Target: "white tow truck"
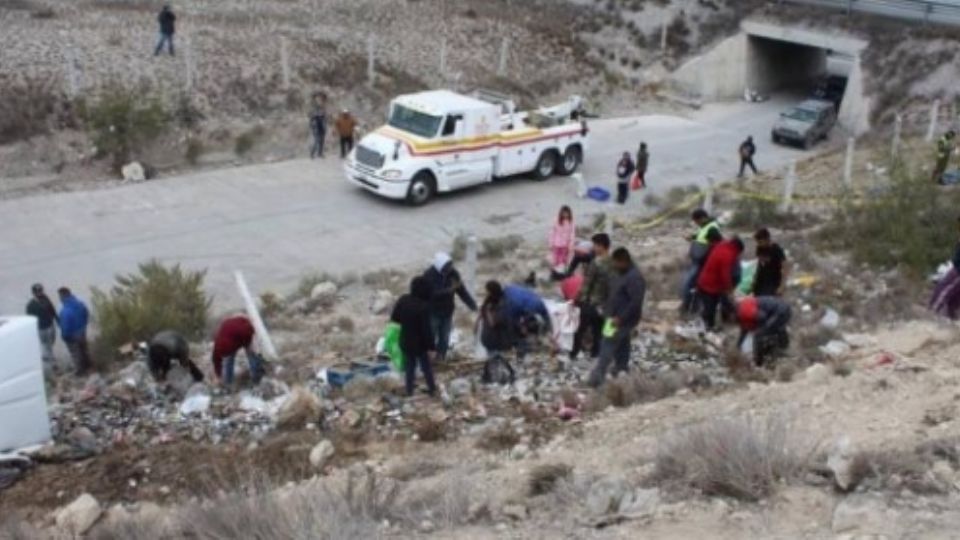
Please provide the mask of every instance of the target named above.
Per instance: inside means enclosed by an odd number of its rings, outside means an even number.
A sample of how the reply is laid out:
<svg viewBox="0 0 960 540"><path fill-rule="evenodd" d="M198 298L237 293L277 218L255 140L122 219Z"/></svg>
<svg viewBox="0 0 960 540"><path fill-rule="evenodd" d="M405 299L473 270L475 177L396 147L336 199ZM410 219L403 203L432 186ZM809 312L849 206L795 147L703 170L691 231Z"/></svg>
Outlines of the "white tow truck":
<svg viewBox="0 0 960 540"><path fill-rule="evenodd" d="M344 165L347 181L383 197L407 201L413 205L423 205L438 193L450 192L493 181L498 178L530 173L537 179L543 180L555 174L570 175L581 165L587 144L588 128L583 116L583 100L576 96L557 106L522 112L516 111L512 100L492 92L481 91L470 97L447 90L437 90L399 96L391 102L387 124L366 135L349 155Z"/></svg>

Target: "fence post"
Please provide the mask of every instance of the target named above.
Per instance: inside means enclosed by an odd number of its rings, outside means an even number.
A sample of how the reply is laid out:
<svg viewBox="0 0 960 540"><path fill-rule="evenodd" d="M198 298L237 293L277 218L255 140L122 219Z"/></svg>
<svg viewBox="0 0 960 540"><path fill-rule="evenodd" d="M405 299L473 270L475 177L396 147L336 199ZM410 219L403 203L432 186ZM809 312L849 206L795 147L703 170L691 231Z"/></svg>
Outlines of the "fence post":
<svg viewBox="0 0 960 540"><path fill-rule="evenodd" d="M707 176L707 186L705 191L705 195L704 199L703 208L707 213L713 215L714 205L715 180L713 176Z"/></svg>
<svg viewBox="0 0 960 540"><path fill-rule="evenodd" d="M498 68L497 73L500 77L506 75L510 41L508 37L504 37L502 41L501 45Z"/></svg>
<svg viewBox="0 0 960 540"><path fill-rule="evenodd" d="M476 295L477 287L476 279L477 273L478 245L478 239L476 235L470 234L467 239L465 259L465 271L464 280L469 290Z"/></svg>
<svg viewBox="0 0 960 540"><path fill-rule="evenodd" d="M785 181L783 198L781 206L781 210L787 213L790 209L792 204L792 199L794 192L797 179L796 168L796 160L791 160L788 167L787 173L785 177Z"/></svg>
<svg viewBox="0 0 960 540"><path fill-rule="evenodd" d="M76 54L73 50L69 48L65 50L65 65L68 96L72 98L78 97L80 90L79 77L78 75Z"/></svg>
<svg viewBox="0 0 960 540"><path fill-rule="evenodd" d="M185 65L185 88L188 92L192 90L194 82L194 64L191 40L186 39L183 44Z"/></svg>
<svg viewBox="0 0 960 540"><path fill-rule="evenodd" d="M290 89L290 77L291 77L289 61L288 43L286 36L281 36L280 41L281 64L282 70L282 83L284 91Z"/></svg>
<svg viewBox="0 0 960 540"><path fill-rule="evenodd" d="M664 20L662 23L661 33L660 44L661 51L665 52L667 48L668 38L668 20L667 15L664 15Z"/></svg>
<svg viewBox="0 0 960 540"><path fill-rule="evenodd" d="M940 104L940 99L935 99L931 107L930 116L930 121L927 133L925 138L927 142L933 141L938 127L938 120Z"/></svg>
<svg viewBox="0 0 960 540"><path fill-rule="evenodd" d="M368 37L368 61L367 70L368 86L373 89L375 82L375 41L373 36Z"/></svg>
<svg viewBox="0 0 960 540"><path fill-rule="evenodd" d="M844 168L844 183L846 188L852 188L852 176L855 147L855 137L849 137L847 143L847 145Z"/></svg>
<svg viewBox="0 0 960 540"><path fill-rule="evenodd" d="M891 158L895 161L898 157L901 142L902 120L902 116L898 113L895 117L894 123L893 140L892 139Z"/></svg>

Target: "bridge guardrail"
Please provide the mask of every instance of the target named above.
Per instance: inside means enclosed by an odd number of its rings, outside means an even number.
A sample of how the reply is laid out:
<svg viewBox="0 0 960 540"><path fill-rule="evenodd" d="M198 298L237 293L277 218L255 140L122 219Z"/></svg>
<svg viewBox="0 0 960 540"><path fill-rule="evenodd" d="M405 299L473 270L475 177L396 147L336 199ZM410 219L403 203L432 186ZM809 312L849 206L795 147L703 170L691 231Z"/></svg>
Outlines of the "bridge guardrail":
<svg viewBox="0 0 960 540"><path fill-rule="evenodd" d="M849 14L856 12L923 22L960 26L960 2L953 2L945 0L778 0L779 3L785 1L791 3L826 7L845 11Z"/></svg>

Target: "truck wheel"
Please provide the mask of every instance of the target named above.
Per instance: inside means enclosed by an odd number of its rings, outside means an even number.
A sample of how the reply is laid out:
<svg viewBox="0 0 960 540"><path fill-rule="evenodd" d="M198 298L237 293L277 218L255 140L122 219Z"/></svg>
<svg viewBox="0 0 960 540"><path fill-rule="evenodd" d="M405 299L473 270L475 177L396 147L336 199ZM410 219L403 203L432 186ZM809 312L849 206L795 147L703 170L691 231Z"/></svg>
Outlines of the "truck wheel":
<svg viewBox="0 0 960 540"><path fill-rule="evenodd" d="M580 165L582 160L582 152L578 146L570 146L564 153L562 160L559 167L559 172L561 175L568 176L576 172Z"/></svg>
<svg viewBox="0 0 960 540"><path fill-rule="evenodd" d="M535 180L545 180L554 174L558 166L558 156L556 150L549 150L542 153L533 172Z"/></svg>
<svg viewBox="0 0 960 540"><path fill-rule="evenodd" d="M431 200L435 193L436 189L436 183L434 177L428 172L424 171L416 174L411 182L407 198L409 204L416 206L420 206L424 205Z"/></svg>

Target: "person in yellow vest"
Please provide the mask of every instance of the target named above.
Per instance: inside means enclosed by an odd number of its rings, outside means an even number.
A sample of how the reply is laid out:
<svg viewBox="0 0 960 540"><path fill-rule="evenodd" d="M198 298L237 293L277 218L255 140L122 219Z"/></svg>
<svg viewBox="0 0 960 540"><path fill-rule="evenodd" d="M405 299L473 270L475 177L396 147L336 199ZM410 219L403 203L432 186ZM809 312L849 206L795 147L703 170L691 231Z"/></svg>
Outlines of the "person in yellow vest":
<svg viewBox="0 0 960 540"><path fill-rule="evenodd" d="M933 181L939 184L943 182L943 176L949 164L950 159L954 149L955 131L951 130L943 135L937 142L937 147L936 164L933 173Z"/></svg>
<svg viewBox="0 0 960 540"><path fill-rule="evenodd" d="M711 229L720 232L719 224L703 209L697 209L692 214L691 218L697 228L696 232L688 238L690 242L689 255L691 263L684 275L681 287L681 311L684 315L698 312L694 307L696 282L702 265L705 260L711 246L709 239Z"/></svg>

